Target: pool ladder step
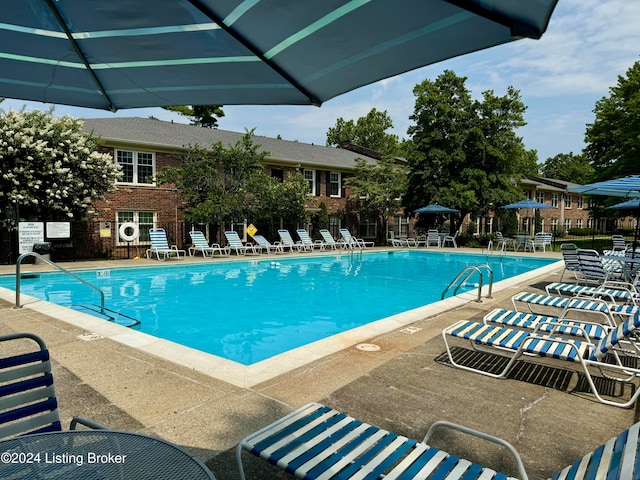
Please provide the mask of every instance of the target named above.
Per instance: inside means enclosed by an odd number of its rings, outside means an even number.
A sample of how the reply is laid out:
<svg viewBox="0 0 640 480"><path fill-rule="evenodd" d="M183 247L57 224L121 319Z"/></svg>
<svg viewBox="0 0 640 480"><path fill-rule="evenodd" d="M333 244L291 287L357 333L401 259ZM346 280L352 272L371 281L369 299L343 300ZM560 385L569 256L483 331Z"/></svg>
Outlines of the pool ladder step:
<svg viewBox="0 0 640 480"><path fill-rule="evenodd" d="M141 324L140 320L136 319L124 314L112 310L108 308L103 308L97 305L85 305L75 304L70 307L77 311L89 313L90 315L98 317L129 328L137 327Z"/></svg>
<svg viewBox="0 0 640 480"><path fill-rule="evenodd" d="M482 269L486 269L489 275L489 279L488 292L486 298L492 298L493 271L488 264L481 264L473 266L468 266L463 269L445 289L442 293L441 299L444 299L447 292L455 285L454 296L457 295L459 289L466 284L467 280L475 273L478 273L479 277L478 287L478 296L476 302L481 303L482 301L483 274Z"/></svg>

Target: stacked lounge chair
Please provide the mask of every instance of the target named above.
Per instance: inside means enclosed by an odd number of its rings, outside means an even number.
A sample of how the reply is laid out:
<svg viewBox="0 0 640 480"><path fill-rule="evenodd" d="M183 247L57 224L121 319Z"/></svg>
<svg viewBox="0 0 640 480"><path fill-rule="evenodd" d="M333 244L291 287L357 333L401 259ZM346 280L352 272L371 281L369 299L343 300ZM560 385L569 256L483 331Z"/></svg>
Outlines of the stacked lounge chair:
<svg viewBox="0 0 640 480"><path fill-rule="evenodd" d="M496 378L505 378L517 360L526 355L528 359L534 357L541 361L550 358L579 365L593 395L603 404L621 407L628 407L634 404L640 394L640 389L635 389L629 399L614 400L603 397L591 372L596 370L608 379L626 382L640 377L640 369L630 365L623 357L638 359L640 355L639 347L635 342L635 334L640 325L640 312L623 321L595 343L580 339L568 338L557 333L548 334L537 331L519 330L507 327L464 320L457 322L443 330L442 335L450 363L455 367ZM449 340L454 338L466 340L474 350L485 351L508 359L504 367L497 373L487 370L485 364L467 365L457 362L451 351Z"/></svg>

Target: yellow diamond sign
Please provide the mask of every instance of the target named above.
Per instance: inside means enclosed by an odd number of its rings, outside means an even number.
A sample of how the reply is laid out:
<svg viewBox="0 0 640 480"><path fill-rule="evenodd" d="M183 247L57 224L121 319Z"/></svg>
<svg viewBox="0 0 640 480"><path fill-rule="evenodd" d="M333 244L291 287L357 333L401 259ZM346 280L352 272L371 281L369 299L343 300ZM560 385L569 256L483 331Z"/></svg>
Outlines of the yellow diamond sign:
<svg viewBox="0 0 640 480"><path fill-rule="evenodd" d="M257 232L257 228L252 224L250 224L249 226L248 224L246 231L250 236L254 236Z"/></svg>

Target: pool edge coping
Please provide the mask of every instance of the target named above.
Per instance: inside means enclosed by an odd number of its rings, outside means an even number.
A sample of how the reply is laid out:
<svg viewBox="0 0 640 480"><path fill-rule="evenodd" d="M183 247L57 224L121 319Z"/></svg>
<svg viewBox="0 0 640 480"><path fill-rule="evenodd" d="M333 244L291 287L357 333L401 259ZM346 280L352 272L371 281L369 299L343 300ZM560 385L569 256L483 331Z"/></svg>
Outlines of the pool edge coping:
<svg viewBox="0 0 640 480"><path fill-rule="evenodd" d="M119 325L106 322L96 317L23 294L21 294L22 308L26 308L127 346L191 369L241 388L250 388L319 359L366 341L374 337L403 328L410 324L472 302L477 298L477 291L465 293L384 318L296 348L248 366L211 354L207 353ZM562 259L547 265L493 284L494 293L555 270L562 265ZM0 298L15 306L15 291L0 287Z"/></svg>

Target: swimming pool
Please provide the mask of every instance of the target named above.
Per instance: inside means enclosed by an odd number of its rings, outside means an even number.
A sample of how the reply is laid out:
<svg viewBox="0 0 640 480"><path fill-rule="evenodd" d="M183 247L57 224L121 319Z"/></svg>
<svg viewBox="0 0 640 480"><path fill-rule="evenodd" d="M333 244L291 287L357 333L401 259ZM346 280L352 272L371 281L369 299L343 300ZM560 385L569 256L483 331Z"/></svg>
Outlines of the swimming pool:
<svg viewBox="0 0 640 480"><path fill-rule="evenodd" d="M75 273L103 290L107 307L141 322L137 330L246 365L250 365L292 349L383 318L437 301L450 281L466 266L488 263L494 271L495 282L553 263L556 259L525 257L493 256L404 250L367 253L243 260L211 263L174 263L161 266L77 271ZM97 293L63 273L32 274L22 280L22 293L81 310L85 306L98 303ZM15 284L15 276L1 276L0 285L13 290ZM479 281L476 275L471 281Z"/></svg>

